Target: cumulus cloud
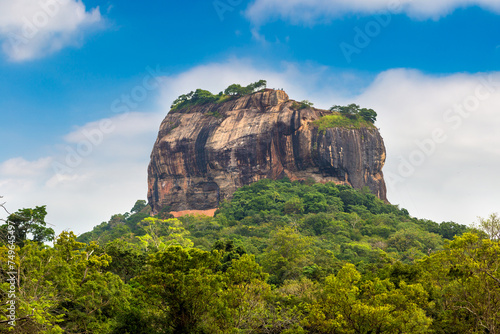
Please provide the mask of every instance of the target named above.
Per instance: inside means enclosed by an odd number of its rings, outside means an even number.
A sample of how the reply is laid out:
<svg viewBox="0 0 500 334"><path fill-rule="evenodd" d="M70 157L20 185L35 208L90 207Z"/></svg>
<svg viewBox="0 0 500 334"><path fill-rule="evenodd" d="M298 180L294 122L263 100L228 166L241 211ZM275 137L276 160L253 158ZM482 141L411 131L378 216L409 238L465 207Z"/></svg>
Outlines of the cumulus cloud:
<svg viewBox="0 0 500 334"><path fill-rule="evenodd" d="M100 26L103 20L98 7L87 11L81 0L18 0L14 1L0 0L0 38L3 52L13 61L24 61L42 57L56 52L69 45L77 45L81 40L84 31Z"/></svg>
<svg viewBox="0 0 500 334"><path fill-rule="evenodd" d="M114 214L130 210L135 200L146 198L149 156L161 121L173 100L179 95L201 87L216 93L234 82L245 84L266 78L270 88L284 88L291 98L298 100L309 99L318 107L327 108L335 104L358 103L364 107L374 108L379 114L376 125L380 127L387 149L387 162L384 168L390 201L408 209L412 215L441 222L451 220L464 224L472 223L478 215L483 216L498 210L497 202L500 180L496 175L496 168L500 163L500 139L496 134L500 124L500 115L497 110L500 103L500 73L460 74L441 76L430 76L414 70L396 69L381 73L358 94L351 92L367 79L344 73L334 73L322 66L284 63L280 68L267 68L247 60L236 59L223 63L215 63L196 67L176 75L165 77L161 81L157 112L129 112L86 124L71 131L54 150L54 154L33 161L17 158L0 163L0 192L11 211L24 207L47 204L49 213L48 221L56 225L57 232L67 228L81 234Z"/></svg>
<svg viewBox="0 0 500 334"><path fill-rule="evenodd" d="M248 59L233 59L223 63L214 63L198 66L177 75L163 78L162 101L164 108L169 108L172 102L177 96L198 88L209 90L214 93L221 91L231 84L238 83L245 85L263 79L267 80L268 88L284 89L292 99L299 100L307 99L315 102L316 106L325 108L331 106L332 102L341 102L367 84L366 79L349 72L333 72L327 67L314 64L300 64L284 62L278 66L267 68L262 64L257 64Z"/></svg>
<svg viewBox="0 0 500 334"><path fill-rule="evenodd" d="M246 13L250 20L256 24L261 24L271 19L276 18L284 19L296 23L314 24L323 20L340 17L347 14L360 14L369 15L379 12L402 13L416 19L437 19L450 13L458 8L477 6L496 12L500 12L500 3L495 0L381 0L293 0L286 1L275 0L256 0L249 7Z"/></svg>
<svg viewBox="0 0 500 334"><path fill-rule="evenodd" d="M465 224L474 222L477 216L486 216L490 213L498 210L496 189L500 186L500 180L495 176L497 167L500 163L500 139L496 134L500 124L498 109L500 102L500 73L458 74L438 77L425 75L417 71L398 69L382 73L367 90L355 100L361 104L376 109L379 114L377 125L381 130L387 149L387 161L384 171L388 189L389 200L406 208L414 215L439 221L452 220Z"/></svg>
<svg viewBox="0 0 500 334"><path fill-rule="evenodd" d="M8 208L12 211L25 207L33 207L39 205L47 205L48 213L47 221L55 225L56 231L69 230L82 233L90 230L101 222L109 219L112 214L129 211L136 199L145 199L147 187L147 165L156 134L163 115L157 112L132 112L89 123L77 128L63 138L62 142L53 149L54 154L34 161L28 161L20 157L11 159L0 163L0 191Z"/></svg>

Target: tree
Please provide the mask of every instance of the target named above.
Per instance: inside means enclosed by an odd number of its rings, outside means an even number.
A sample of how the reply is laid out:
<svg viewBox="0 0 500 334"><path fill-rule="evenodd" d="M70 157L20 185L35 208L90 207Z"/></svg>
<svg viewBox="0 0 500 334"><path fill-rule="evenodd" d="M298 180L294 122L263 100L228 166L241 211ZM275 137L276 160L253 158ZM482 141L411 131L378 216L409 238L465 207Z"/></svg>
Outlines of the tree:
<svg viewBox="0 0 500 334"><path fill-rule="evenodd" d="M146 233L145 235L137 237L145 251L152 249L154 251L163 251L169 246L174 245L178 245L186 247L192 247L193 243L186 237L191 233L182 226L182 222L175 218L166 219L166 220L150 217L146 218L140 223Z"/></svg>
<svg viewBox="0 0 500 334"><path fill-rule="evenodd" d="M21 333L102 333L107 331L119 309L128 307L128 286L124 285L118 276L104 270L111 260L110 256L104 253L95 243L85 244L76 241L76 236L71 232L63 232L57 237L53 248L27 239L22 248L17 247L15 263L17 268L16 283L16 310L18 318L25 319L17 324L16 329ZM12 269L7 267L7 261L8 251L6 247L0 247L1 276ZM6 295L2 293L0 299L1 304L5 304ZM0 314L0 320L4 321L3 308ZM3 292L5 287L5 281L0 284Z"/></svg>
<svg viewBox="0 0 500 334"><path fill-rule="evenodd" d="M196 89L196 90L192 96L191 101L196 104L202 104L207 103L214 102L218 100L218 96L217 95L213 95L210 91L200 89Z"/></svg>
<svg viewBox="0 0 500 334"><path fill-rule="evenodd" d="M297 197L292 197L292 198L285 202L284 205L284 213L287 214L300 214L304 212L304 204L301 198Z"/></svg>
<svg viewBox="0 0 500 334"><path fill-rule="evenodd" d="M144 296L149 302L149 306L160 311L164 326L171 329L172 333L199 333L205 319L217 305L217 295L222 287L224 277L216 272L220 257L218 251L208 252L193 248L187 249L177 246L172 246L163 251L150 255L147 269L133 281L139 285Z"/></svg>
<svg viewBox="0 0 500 334"><path fill-rule="evenodd" d="M266 282L268 275L263 272L261 266L256 263L253 255L244 254L240 258L233 260L230 266L223 276L226 288L219 293L220 298L219 307L214 309L212 315L215 320L214 327L211 332L221 332L228 333L236 330L239 332L257 332L261 328L263 323L262 319L266 313L266 298L272 289Z"/></svg>
<svg viewBox="0 0 500 334"><path fill-rule="evenodd" d="M225 89L224 93L227 95L234 96L239 95L243 95L244 91L244 89L241 85L237 84L232 84Z"/></svg>
<svg viewBox="0 0 500 334"><path fill-rule="evenodd" d="M498 214L499 213L492 213L487 219L480 217L478 217L479 223L479 229L483 231L488 235L491 240L499 241L500 237L500 218Z"/></svg>
<svg viewBox="0 0 500 334"><path fill-rule="evenodd" d="M266 87L267 85L267 81L265 80L260 80L258 81L250 84L244 87L243 87L239 84L232 84L225 89L224 94L231 96L242 96L246 95L251 94Z"/></svg>
<svg viewBox="0 0 500 334"><path fill-rule="evenodd" d="M335 105L330 108L330 111L337 112L343 116L351 119L355 119L360 117L366 121L372 123L376 122L377 113L372 109L362 108L356 104L350 104L346 106Z"/></svg>
<svg viewBox="0 0 500 334"><path fill-rule="evenodd" d="M11 231L15 238L15 242L22 247L27 239L27 238L31 236L31 240L40 243L52 240L54 236L54 229L46 227L45 217L47 216L46 206L38 206L33 209L29 208L21 209L14 213L9 215L5 224L0 227L3 232L2 235L6 235L7 230ZM13 227L9 229L9 225Z"/></svg>
<svg viewBox="0 0 500 334"><path fill-rule="evenodd" d="M265 89L267 85L267 81L265 80L260 80L258 81L253 83L247 86L252 92L252 93L258 91L262 89Z"/></svg>
<svg viewBox="0 0 500 334"><path fill-rule="evenodd" d="M307 100L302 100L299 105L299 110L312 107L315 104Z"/></svg>
<svg viewBox="0 0 500 334"><path fill-rule="evenodd" d="M2 203L0 203L0 208L4 211L9 215L10 215L9 211L6 209L5 205L6 203L4 202ZM0 218L0 221L2 221L6 222L6 220L2 218ZM3 197L4 196L0 196L0 201Z"/></svg>
<svg viewBox="0 0 500 334"><path fill-rule="evenodd" d="M209 103L216 103L228 100L224 97L231 96L243 96L251 94L264 88L268 85L266 80L260 80L244 87L239 84L232 84L225 89L224 92L221 92L217 95L215 95L210 92L206 90L200 89L196 89L196 91L191 91L190 93L181 95L176 99L174 101L171 106L173 110L192 105L202 104Z"/></svg>
<svg viewBox="0 0 500 334"><path fill-rule="evenodd" d="M221 271L226 272L228 268L232 266L233 262L237 260L246 253L243 247L239 246L237 248L232 240L217 240L212 247L212 250L218 250L221 254L221 268L220 266Z"/></svg>
<svg viewBox="0 0 500 334"><path fill-rule="evenodd" d="M146 254L140 251L138 245L126 242L121 239L116 239L106 244L105 249L106 253L112 257L112 261L108 268L109 271L119 276L126 284L141 271L146 261Z"/></svg>
<svg viewBox="0 0 500 334"><path fill-rule="evenodd" d="M147 202L144 200L137 200L130 212L133 213L137 213L144 209L147 205Z"/></svg>
<svg viewBox="0 0 500 334"><path fill-rule="evenodd" d="M461 236L457 237L446 246L445 250L433 254L418 265L422 274L421 281L432 294L431 298L435 301L435 306L430 309L436 319L434 327L444 333L500 333L500 315L499 311L500 299L500 273L498 269L500 265L500 244L496 241L481 238L477 235L472 233L466 233Z"/></svg>
<svg viewBox="0 0 500 334"><path fill-rule="evenodd" d="M171 109L175 109L183 105L188 101L191 100L192 96L194 95L194 91L189 92L191 93L181 95L175 100L174 101L171 106Z"/></svg>
<svg viewBox="0 0 500 334"><path fill-rule="evenodd" d="M289 279L298 279L302 274L304 267L312 264L311 248L312 242L311 238L303 236L295 230L289 227L285 227L274 232L266 250L266 255L263 261L263 265L266 271L271 274L271 283L280 284Z"/></svg>
<svg viewBox="0 0 500 334"><path fill-rule="evenodd" d="M200 89L196 89L196 91L191 91L190 93L181 95L171 104L171 109L176 109L184 107L191 104L200 104L211 103L216 102L219 98L219 96L213 94L209 91Z"/></svg>
<svg viewBox="0 0 500 334"><path fill-rule="evenodd" d="M467 226L463 225L451 221L449 222L443 222L439 224L438 233L444 238L452 241L455 236L459 236L466 232L467 230Z"/></svg>
<svg viewBox="0 0 500 334"><path fill-rule="evenodd" d="M432 320L426 316L422 307L427 301L427 294L420 284L409 285L403 282L398 290L387 280L362 280L361 275L352 264L346 264L337 275L328 276L317 292L316 301L307 305L308 314L303 321L303 325L314 333L427 333Z"/></svg>
<svg viewBox="0 0 500 334"><path fill-rule="evenodd" d="M359 112L359 105L353 104L348 104L350 105L346 106L335 105L330 108L330 111L338 112L343 116L344 116L348 118L356 118Z"/></svg>
<svg viewBox="0 0 500 334"><path fill-rule="evenodd" d="M363 108L359 110L359 114L362 118L368 122L373 123L375 123L377 115L377 113L372 109Z"/></svg>

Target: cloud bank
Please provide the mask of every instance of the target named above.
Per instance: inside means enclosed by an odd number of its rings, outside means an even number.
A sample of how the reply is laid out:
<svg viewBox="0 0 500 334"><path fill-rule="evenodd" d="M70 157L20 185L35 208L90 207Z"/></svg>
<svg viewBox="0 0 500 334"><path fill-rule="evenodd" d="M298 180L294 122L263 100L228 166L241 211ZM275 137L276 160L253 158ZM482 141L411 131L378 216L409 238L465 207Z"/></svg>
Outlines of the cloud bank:
<svg viewBox="0 0 500 334"><path fill-rule="evenodd" d="M99 26L103 21L98 7L87 11L81 0L18 0L14 1L0 0L0 38L3 51L11 61L19 62L44 57L71 45L78 45L85 31Z"/></svg>
<svg viewBox="0 0 500 334"><path fill-rule="evenodd" d="M500 13L500 3L496 0L333 0L291 0L287 1L277 0L257 0L248 7L246 14L249 19L257 25L262 24L269 20L278 18L286 20L296 24L314 24L325 20L338 18L348 14L355 14L370 15L380 12L403 13L414 19L437 19L446 15L459 8L478 6L485 9Z"/></svg>
<svg viewBox="0 0 500 334"><path fill-rule="evenodd" d="M87 124L70 131L53 150L53 154L31 161L18 157L0 163L0 192L11 211L26 207L47 204L49 222L56 225L56 231L67 229L80 233L91 230L93 226L109 219L112 214L129 211L136 199L145 199L147 188L147 165L160 123L168 111L171 103L178 95L201 87L216 93L232 83L246 84L261 79L267 79L269 88L284 88L291 98L298 100L309 99L318 107L327 108L335 104L357 103L365 107L374 108L379 114L376 124L381 130L387 149L387 162L384 168L390 201L408 209L412 215L437 221L455 221L466 225L474 222L477 216L486 216L498 209L498 191L500 184L496 169L500 164L500 138L496 134L500 124L500 73L457 74L442 76L430 76L410 69L394 69L381 73L358 95L347 94L351 89L342 90L339 84L355 85L362 80L346 73L333 73L329 69L301 64L285 64L280 68L266 69L249 61L236 59L226 62L199 66L182 73L162 78L156 111L128 112Z"/></svg>

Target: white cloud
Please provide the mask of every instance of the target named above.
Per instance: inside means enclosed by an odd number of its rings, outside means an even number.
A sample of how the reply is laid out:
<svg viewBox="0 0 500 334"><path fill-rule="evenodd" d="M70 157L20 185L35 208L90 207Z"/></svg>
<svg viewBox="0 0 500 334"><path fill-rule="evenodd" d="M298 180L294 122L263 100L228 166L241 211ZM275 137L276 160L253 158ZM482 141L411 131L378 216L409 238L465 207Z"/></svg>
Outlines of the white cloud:
<svg viewBox="0 0 500 334"><path fill-rule="evenodd" d="M0 167L0 172L2 175L19 177L39 175L41 173L50 166L51 160L50 158L42 158L38 160L34 161L28 161L22 158L13 158L3 163Z"/></svg>
<svg viewBox="0 0 500 334"><path fill-rule="evenodd" d="M378 123L387 148L387 161L384 171L388 188L388 196L390 201L407 208L413 215L438 221L451 220L465 224L475 221L477 216L486 216L490 213L498 210L497 191L500 187L500 180L496 175L496 166L500 166L500 140L497 130L500 126L498 107L500 103L500 73L478 74L470 75L458 74L441 77L427 76L419 72L401 69L383 72L366 91L356 99L361 105L369 106L379 112Z"/></svg>
<svg viewBox="0 0 500 334"><path fill-rule="evenodd" d="M366 80L349 72L340 72L332 73L330 69L324 66L319 66L315 64L297 64L284 62L279 66L268 68L264 65L255 63L248 59L233 59L223 63L213 63L196 67L175 76L163 78L162 103L165 108L169 108L172 102L177 96L198 88L202 88L217 93L233 83L240 83L244 85L263 79L267 80L268 88L284 89L291 98L299 101L307 99L315 102L316 106L325 108L331 106L333 101L339 103L352 94L351 91L357 91L359 87L365 85Z"/></svg>
<svg viewBox="0 0 500 334"><path fill-rule="evenodd" d="M89 28L98 27L103 21L98 7L87 12L84 4L79 0L0 0L0 36L3 51L11 61L24 61L42 57L56 52L69 45L77 45L81 42L82 33Z"/></svg>
<svg viewBox="0 0 500 334"><path fill-rule="evenodd" d="M158 112L143 113L133 112L117 115L110 119L93 122L72 130L54 150L55 154L33 161L17 158L0 163L0 192L10 210L46 204L49 212L48 221L56 225L57 232L67 228L81 234L107 219L113 214L128 211L137 199L145 199L147 187L147 165L160 123L171 103L179 95L201 87L217 93L232 83L246 84L261 79L267 79L270 88L284 88L291 98L298 100L309 99L318 107L327 108L335 104L357 103L375 109L379 114L377 124L384 138L387 149L387 163L384 171L389 178L389 200L408 209L412 215L441 222L451 220L464 224L472 223L477 215L484 216L498 210L498 191L500 184L496 169L500 164L500 138L497 134L500 123L497 107L500 103L500 73L467 75L429 76L413 70L399 69L383 72L358 95L350 93L352 87L358 87L365 79L344 73L334 73L322 66L283 63L280 68L266 68L246 60L235 60L199 66L177 75L163 78ZM415 165L412 174L400 176L402 161L418 158L422 149L416 142L428 144L423 148L432 153L424 154L422 165ZM442 128L446 140L435 144L435 148L429 143L434 129Z"/></svg>
<svg viewBox="0 0 500 334"><path fill-rule="evenodd" d="M250 20L256 24L261 24L273 18L280 18L296 23L314 24L328 19L337 18L347 14L358 14L369 15L379 12L404 13L413 18L420 19L437 19L450 13L458 8L477 6L500 13L500 3L496 0L290 0L286 1L278 0L256 0L249 7L246 13Z"/></svg>
<svg viewBox="0 0 500 334"><path fill-rule="evenodd" d="M0 192L10 211L40 205L47 205L48 214L47 221L54 224L57 232L68 229L80 233L88 231L101 222L107 220L114 214L129 211L136 199L145 199L147 187L147 167L149 157L163 113L147 113L131 112L96 122L89 123L68 134L60 145L54 148L55 154L35 161L27 161L22 158L16 158L0 163Z"/></svg>

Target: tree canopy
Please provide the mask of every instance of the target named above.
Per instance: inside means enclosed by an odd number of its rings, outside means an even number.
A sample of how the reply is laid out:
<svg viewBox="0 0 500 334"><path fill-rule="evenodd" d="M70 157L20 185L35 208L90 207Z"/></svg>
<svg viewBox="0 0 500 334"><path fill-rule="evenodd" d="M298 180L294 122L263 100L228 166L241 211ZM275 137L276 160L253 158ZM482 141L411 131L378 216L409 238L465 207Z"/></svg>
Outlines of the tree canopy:
<svg viewBox="0 0 500 334"><path fill-rule="evenodd" d="M375 123L377 114L373 109L363 108L356 104L350 104L346 106L335 105L330 108L330 111L339 112L341 115L350 119L355 119L359 117L370 123Z"/></svg>
<svg viewBox="0 0 500 334"><path fill-rule="evenodd" d="M15 319L10 321L8 307L0 309L0 331L16 333L272 333L497 333L500 326L500 246L496 231L497 215L479 220L481 230L450 222L440 223L411 217L406 210L383 202L366 189L360 191L344 185L284 180L262 180L237 190L231 200L223 203L214 217L187 215L182 217L150 216L150 209L142 199L136 202L130 213L116 214L109 220L77 238L72 232L62 232L50 247L42 242L44 234L28 228L22 244L12 245L0 239L0 273L2 277L0 299L3 305L15 305ZM29 222L40 224L45 218L45 206L17 211L23 215L18 227ZM16 277L13 286L6 277Z"/></svg>
<svg viewBox="0 0 500 334"><path fill-rule="evenodd" d="M239 84L232 84L223 91L216 95L206 90L198 89L187 94L180 95L172 104L171 109L176 110L192 105L200 105L210 103L218 103L226 101L232 97L239 97L255 93L255 92L266 88L267 84L267 80L260 80L243 87Z"/></svg>
<svg viewBox="0 0 500 334"><path fill-rule="evenodd" d="M10 230L17 244L22 246L30 237L32 241L43 243L41 242L52 241L54 234L54 230L51 228L46 226L45 218L47 214L46 206L36 206L38 207L21 209L16 212L9 215L5 224L0 227L0 233L5 238Z"/></svg>

